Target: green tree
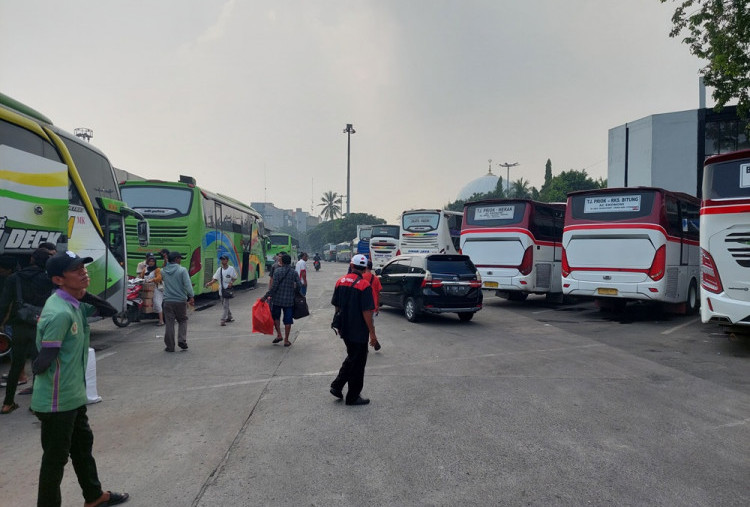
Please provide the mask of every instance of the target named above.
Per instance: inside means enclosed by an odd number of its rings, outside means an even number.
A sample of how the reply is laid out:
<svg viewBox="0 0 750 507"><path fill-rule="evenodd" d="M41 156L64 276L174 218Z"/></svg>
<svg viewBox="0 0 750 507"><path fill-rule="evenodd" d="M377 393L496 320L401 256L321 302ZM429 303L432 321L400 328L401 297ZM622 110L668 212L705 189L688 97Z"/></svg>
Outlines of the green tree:
<svg viewBox="0 0 750 507"><path fill-rule="evenodd" d="M565 202L567 199L567 194L572 191L602 188L606 187L606 180L600 179L596 181L589 177L585 170L578 171L572 170L562 172L558 175L553 177L545 190L544 195L540 196L540 199L546 202Z"/></svg>
<svg viewBox="0 0 750 507"><path fill-rule="evenodd" d="M318 206L323 208L321 211L321 215L326 220L333 220L342 215L342 196L332 191L328 191L324 193Z"/></svg>
<svg viewBox="0 0 750 507"><path fill-rule="evenodd" d="M513 198L522 199L526 199L531 198L532 194L532 188L534 188L529 186L529 181L520 178L513 182L511 186L510 193Z"/></svg>
<svg viewBox="0 0 750 507"><path fill-rule="evenodd" d="M708 62L700 71L706 85L713 88L712 96L716 103L716 109L720 110L729 100L738 99L737 110L740 118L746 118L750 109L750 2L746 0L659 0L663 3L673 1L679 4L672 18L673 26L669 37L676 37L685 32L683 42L689 46L690 52L699 58Z"/></svg>

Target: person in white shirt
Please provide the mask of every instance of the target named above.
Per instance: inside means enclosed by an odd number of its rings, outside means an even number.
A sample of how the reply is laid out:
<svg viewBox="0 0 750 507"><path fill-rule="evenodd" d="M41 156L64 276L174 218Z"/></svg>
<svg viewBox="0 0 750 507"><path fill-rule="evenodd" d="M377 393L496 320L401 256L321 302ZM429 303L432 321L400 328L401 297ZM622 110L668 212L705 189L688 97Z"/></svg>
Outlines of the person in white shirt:
<svg viewBox="0 0 750 507"><path fill-rule="evenodd" d="M300 287L300 293L304 296L306 296L307 289L306 266L306 262L308 258L308 253L302 252L296 265L295 270L299 276L302 283Z"/></svg>
<svg viewBox="0 0 750 507"><path fill-rule="evenodd" d="M227 322L234 322L230 308L229 302L233 295L229 295L233 286L234 281L239 277L234 267L228 265L229 259L227 255L223 253L220 257L221 265L214 274L211 280L205 284L206 287L212 285L215 281L219 283L219 293L222 303L223 311L220 325L225 326ZM225 289L228 289L225 293Z"/></svg>

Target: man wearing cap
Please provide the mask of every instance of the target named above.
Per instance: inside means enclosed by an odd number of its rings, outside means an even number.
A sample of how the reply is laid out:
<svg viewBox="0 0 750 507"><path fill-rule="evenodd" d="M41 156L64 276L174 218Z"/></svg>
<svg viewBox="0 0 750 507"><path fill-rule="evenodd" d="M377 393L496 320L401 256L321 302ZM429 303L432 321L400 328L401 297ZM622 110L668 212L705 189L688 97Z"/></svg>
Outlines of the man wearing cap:
<svg viewBox="0 0 750 507"><path fill-rule="evenodd" d="M187 304L194 305L194 294L189 275L186 268L179 266L183 256L178 252L174 251L168 254L169 264L162 269L162 278L164 285L164 294L163 309L166 323L164 340L166 346L164 351L175 352L175 319L178 324L177 343L182 350L188 349L187 340Z"/></svg>
<svg viewBox="0 0 750 507"><path fill-rule="evenodd" d="M336 312L340 312L341 324L338 331L346 346L347 356L342 365L338 375L330 387L330 393L341 400L344 396L342 390L344 385L348 383L348 390L346 396L346 405L367 405L369 400L360 396L363 385L364 375L368 351L368 336L370 345L374 347L378 344L372 317L375 308L371 286L363 277L367 263L367 258L359 253L352 258L350 267L351 272L339 279L336 283L331 303L335 306Z"/></svg>
<svg viewBox="0 0 750 507"><path fill-rule="evenodd" d="M281 264L274 272L272 280L267 293L260 299L264 301L271 298L271 313L277 335L271 343L276 344L284 340L284 346L287 347L291 346L289 339L292 323L293 325L293 310L295 289L299 287L301 283L299 277L296 272L291 266L291 256L287 254L281 254ZM280 325L283 311L284 334L283 339Z"/></svg>
<svg viewBox="0 0 750 507"><path fill-rule="evenodd" d="M88 317L98 311L102 316L112 316L118 311L105 301L87 292L90 281L85 264L93 261L91 257L82 258L69 251L55 254L46 263L47 274L57 288L47 300L38 321L36 341L39 353L32 366L35 376L31 407L41 424L42 461L39 475L38 506L61 506L60 486L67 461L70 456L87 507L115 505L128 501L129 495L102 490L92 452L93 434L88 422L85 377L90 339Z"/></svg>
<svg viewBox="0 0 750 507"><path fill-rule="evenodd" d="M208 287L216 281L219 283L219 293L222 303L223 311L220 325L225 326L227 322L234 322L229 305L231 297L225 297L225 289L231 290L234 282L238 277L236 270L228 264L229 258L227 254L221 254L220 259L221 265L214 274L211 280L204 285Z"/></svg>

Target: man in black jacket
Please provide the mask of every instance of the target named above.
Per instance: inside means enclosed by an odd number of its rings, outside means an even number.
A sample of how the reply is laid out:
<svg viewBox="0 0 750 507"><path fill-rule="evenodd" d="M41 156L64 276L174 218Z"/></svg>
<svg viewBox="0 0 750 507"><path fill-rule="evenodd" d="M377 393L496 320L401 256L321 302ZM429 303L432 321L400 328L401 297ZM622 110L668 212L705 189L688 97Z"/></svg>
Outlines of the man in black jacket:
<svg viewBox="0 0 750 507"><path fill-rule="evenodd" d="M37 354L36 343L36 323L23 320L18 315L19 304L17 295L19 287L23 302L37 307L41 310L54 287L45 271L45 265L50 256L50 250L39 248L32 253L29 265L10 275L6 280L0 299L0 315L5 315L11 307L9 322L13 332L13 352L10 371L8 376L5 397L0 414L9 414L19 406L14 402L19 377L24 367L27 355L31 355L33 361Z"/></svg>

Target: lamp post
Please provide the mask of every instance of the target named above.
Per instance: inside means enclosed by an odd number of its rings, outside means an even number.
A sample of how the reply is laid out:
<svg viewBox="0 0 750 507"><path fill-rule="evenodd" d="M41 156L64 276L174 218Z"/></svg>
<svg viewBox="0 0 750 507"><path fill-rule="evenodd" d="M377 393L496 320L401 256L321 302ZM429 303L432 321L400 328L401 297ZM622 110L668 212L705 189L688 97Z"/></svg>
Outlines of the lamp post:
<svg viewBox="0 0 750 507"><path fill-rule="evenodd" d="M76 136L90 143L90 139L93 138L93 130L92 130L88 128L75 128L74 131L75 136Z"/></svg>
<svg viewBox="0 0 750 507"><path fill-rule="evenodd" d="M354 129L352 124L346 124L346 127L343 131L343 133L347 133L347 189L346 194L347 200L346 215L349 216L350 212L350 140L351 134L357 133Z"/></svg>
<svg viewBox="0 0 750 507"><path fill-rule="evenodd" d="M514 167L519 165L517 162L515 163L499 163L498 165L501 167L505 167L507 171L506 184L506 198L509 197L509 186L510 182L509 177L509 171L510 167Z"/></svg>

